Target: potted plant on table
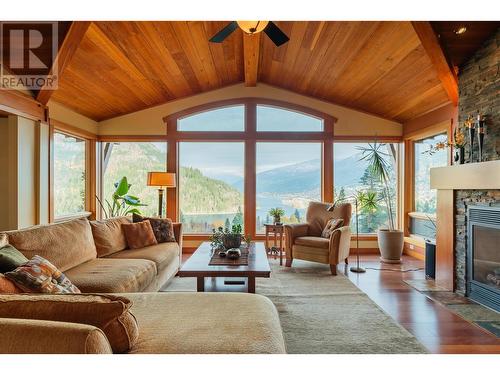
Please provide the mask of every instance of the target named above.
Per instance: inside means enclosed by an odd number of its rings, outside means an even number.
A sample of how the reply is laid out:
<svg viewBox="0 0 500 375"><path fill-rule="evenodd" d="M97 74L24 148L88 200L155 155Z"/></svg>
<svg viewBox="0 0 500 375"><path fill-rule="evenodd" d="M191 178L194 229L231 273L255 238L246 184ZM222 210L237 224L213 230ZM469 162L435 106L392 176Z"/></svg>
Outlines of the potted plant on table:
<svg viewBox="0 0 500 375"><path fill-rule="evenodd" d="M211 246L212 248L220 251L224 251L228 249L234 248L238 248L241 246L242 238L243 238L241 225L233 225L230 230L227 226L226 228L220 227L213 229L212 234L210 238Z"/></svg>
<svg viewBox="0 0 500 375"><path fill-rule="evenodd" d="M273 217L274 220L274 224L278 225L281 224L281 217L285 215L285 211L281 208L277 207L275 208L271 208L268 213L269 213L269 215Z"/></svg>
<svg viewBox="0 0 500 375"><path fill-rule="evenodd" d="M376 178L382 186L381 201L385 204L388 216L388 229L379 229L377 235L379 248L381 255L381 261L388 263L400 263L404 244L404 232L396 229L395 226L393 208L391 204L391 192L389 184L390 178L389 168L390 166L386 158L389 154L381 150L384 145L376 142L370 144L366 147L358 147L362 152L361 160L368 162L368 167L372 176Z"/></svg>

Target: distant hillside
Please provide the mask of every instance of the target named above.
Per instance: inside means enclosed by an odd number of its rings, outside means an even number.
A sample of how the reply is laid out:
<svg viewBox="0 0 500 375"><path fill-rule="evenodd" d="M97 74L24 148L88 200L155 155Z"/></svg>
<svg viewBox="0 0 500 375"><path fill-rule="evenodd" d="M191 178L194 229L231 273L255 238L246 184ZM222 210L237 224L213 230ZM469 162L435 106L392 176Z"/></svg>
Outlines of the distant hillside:
<svg viewBox="0 0 500 375"><path fill-rule="evenodd" d="M182 187L180 190L180 200L183 213L200 213L223 212L237 212L238 208L243 205L243 198L242 193L230 185L222 181L204 176L199 169L187 167L180 167L180 184Z"/></svg>
<svg viewBox="0 0 500 375"><path fill-rule="evenodd" d="M257 174L258 185L257 188L257 193L274 192L279 192L285 194L301 193L314 190L320 188L318 177L321 176L321 163L319 159L311 160L266 171ZM366 162L359 162L360 154L335 162L335 177L336 185L341 186L348 186L358 183L366 168ZM240 180L232 185L241 192L243 189L243 180Z"/></svg>

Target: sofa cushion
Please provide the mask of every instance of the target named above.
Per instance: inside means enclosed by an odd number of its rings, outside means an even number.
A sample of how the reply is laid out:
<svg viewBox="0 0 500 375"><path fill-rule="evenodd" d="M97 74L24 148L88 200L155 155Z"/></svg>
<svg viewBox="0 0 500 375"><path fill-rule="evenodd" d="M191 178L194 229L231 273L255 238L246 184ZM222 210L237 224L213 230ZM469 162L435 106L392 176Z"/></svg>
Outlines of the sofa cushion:
<svg viewBox="0 0 500 375"><path fill-rule="evenodd" d="M11 245L6 245L0 249L0 273L5 273L13 270L23 264L29 261L21 252L19 252L16 248Z"/></svg>
<svg viewBox="0 0 500 375"><path fill-rule="evenodd" d="M65 272L66 276L84 293L106 293L129 292L140 292L146 289L153 281L157 273L156 267L153 261L142 259L122 259L98 258L77 266Z"/></svg>
<svg viewBox="0 0 500 375"><path fill-rule="evenodd" d="M97 252L97 256L101 257L112 254L127 248L127 244L125 236L121 226L123 224L130 223L130 220L126 217L118 217L109 219L90 221L90 224Z"/></svg>
<svg viewBox="0 0 500 375"><path fill-rule="evenodd" d="M150 221L144 221L139 223L135 223L123 224L122 228L124 232L128 247L134 249L150 246L157 244L157 240L156 240Z"/></svg>
<svg viewBox="0 0 500 375"><path fill-rule="evenodd" d="M0 325L2 328L0 339L0 353L19 354L112 354L112 350L108 340L104 333L98 328L90 325L42 320L0 318Z"/></svg>
<svg viewBox="0 0 500 375"><path fill-rule="evenodd" d="M63 272L80 264L90 260L95 259L97 255L90 225L86 218L59 223L41 226L15 231L7 232L9 239L9 243L30 259L35 255L39 255L48 260Z"/></svg>
<svg viewBox="0 0 500 375"><path fill-rule="evenodd" d="M294 244L299 245L312 247L319 248L328 249L329 247L329 239L321 237L305 236L303 237L296 237L294 243Z"/></svg>
<svg viewBox="0 0 500 375"><path fill-rule="evenodd" d="M129 259L146 259L155 262L158 274L159 273L180 256L180 249L177 243L167 242L139 249L129 249L109 255L108 258Z"/></svg>
<svg viewBox="0 0 500 375"><path fill-rule="evenodd" d="M18 287L15 283L6 277L2 274L0 274L0 294L8 294L23 293L23 290Z"/></svg>
<svg viewBox="0 0 500 375"><path fill-rule="evenodd" d="M0 318L7 318L48 320L92 325L99 328L105 333L114 352L119 353L127 352L136 342L138 335L138 327L134 316L129 312L132 302L125 297L96 295L28 295L22 295L0 296Z"/></svg>
<svg viewBox="0 0 500 375"><path fill-rule="evenodd" d="M15 282L18 287L29 293L40 293L67 294L80 293L79 289L59 270L51 263L42 257L38 256L34 256L31 260L20 266L14 270L5 274L6 277Z"/></svg>
<svg viewBox="0 0 500 375"><path fill-rule="evenodd" d="M139 329L139 339L130 352L138 354L155 353L161 354L172 353L184 354L197 353L285 353L285 346L279 319L276 308L268 298L259 295L242 293L150 293L122 294L134 303L130 310L137 318Z"/></svg>

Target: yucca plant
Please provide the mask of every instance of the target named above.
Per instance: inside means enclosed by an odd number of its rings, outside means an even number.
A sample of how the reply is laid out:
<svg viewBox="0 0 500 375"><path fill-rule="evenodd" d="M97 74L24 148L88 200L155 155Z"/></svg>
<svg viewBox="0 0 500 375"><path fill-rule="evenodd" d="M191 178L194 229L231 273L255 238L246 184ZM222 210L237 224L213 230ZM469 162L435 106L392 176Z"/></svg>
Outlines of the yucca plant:
<svg viewBox="0 0 500 375"><path fill-rule="evenodd" d="M126 177L122 177L118 182L114 183L115 190L112 195L111 200L105 199L106 207L103 204L97 195L96 197L104 213L106 218L130 215L134 213L141 214L140 210L136 207L147 206L146 204L142 204L139 198L128 194L131 186L128 182Z"/></svg>
<svg viewBox="0 0 500 375"><path fill-rule="evenodd" d="M382 199L386 206L389 218L388 226L391 231L394 231L395 227L393 211L391 203L391 193L389 185L390 177L389 171L390 165L385 158L390 155L387 153L380 149L386 145L374 142L365 147L358 146L357 149L362 152L361 160L368 162L368 167L373 176L379 180L382 185L383 189Z"/></svg>

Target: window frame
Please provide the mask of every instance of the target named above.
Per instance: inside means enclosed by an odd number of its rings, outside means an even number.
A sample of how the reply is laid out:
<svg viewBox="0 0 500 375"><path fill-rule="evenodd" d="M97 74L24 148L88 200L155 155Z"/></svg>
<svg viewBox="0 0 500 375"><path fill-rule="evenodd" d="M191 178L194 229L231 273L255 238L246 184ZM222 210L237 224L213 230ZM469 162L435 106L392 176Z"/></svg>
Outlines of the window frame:
<svg viewBox="0 0 500 375"><path fill-rule="evenodd" d="M245 231L254 237L259 239L264 236L256 232L256 143L261 142L286 142L295 143L318 142L322 144L321 162L322 166L321 187L321 200L328 201L333 201L333 156L334 124L337 120L335 117L307 107L277 100L261 98L237 98L209 103L187 109L164 117L167 129L167 171L176 173L178 186L179 182L178 146L179 142L195 141L204 142L244 142L244 215ZM243 104L245 108L245 132L211 131L204 132L194 131L178 131L177 121L190 115L215 109ZM257 105L263 105L296 112L323 120L323 131L295 131L291 132L283 131L257 131ZM167 190L167 202L172 202L167 209L168 216L179 220L179 199L176 188ZM208 238L208 234L188 234L184 236L189 242L189 239L197 240ZM333 154L329 159L328 154Z"/></svg>
<svg viewBox="0 0 500 375"><path fill-rule="evenodd" d="M405 237L413 239L418 246L422 247L425 245L424 238L417 234L411 233L410 228L410 222L411 218L422 219L427 218L427 214L415 211L415 197L414 193L415 189L415 164L414 143L430 137L436 136L440 134L446 133L449 141L452 139L453 125L453 120L445 120L404 135L404 200L402 209L403 219L403 228ZM448 151L448 165L451 165L452 157L454 151L452 146ZM436 215L429 215L430 218L435 219Z"/></svg>
<svg viewBox="0 0 500 375"><path fill-rule="evenodd" d="M96 191L95 187L96 175L96 142L97 136L84 130L54 119L50 119L49 122L49 210L49 222L60 222L75 218L86 217L92 219L96 219L96 210L95 195ZM84 211L77 213L66 215L56 217L54 204L55 200L54 182L55 162L54 148L55 144L55 133L62 134L82 140L85 144L85 164L84 168L85 176L85 188Z"/></svg>

